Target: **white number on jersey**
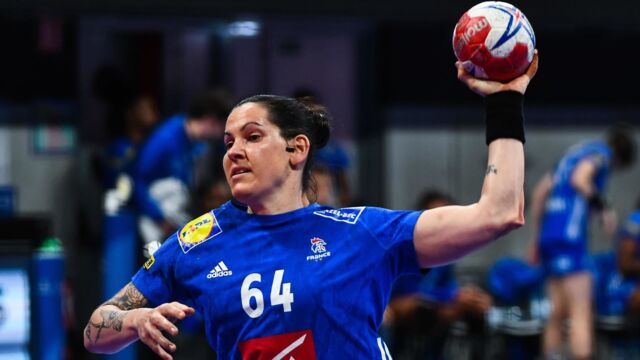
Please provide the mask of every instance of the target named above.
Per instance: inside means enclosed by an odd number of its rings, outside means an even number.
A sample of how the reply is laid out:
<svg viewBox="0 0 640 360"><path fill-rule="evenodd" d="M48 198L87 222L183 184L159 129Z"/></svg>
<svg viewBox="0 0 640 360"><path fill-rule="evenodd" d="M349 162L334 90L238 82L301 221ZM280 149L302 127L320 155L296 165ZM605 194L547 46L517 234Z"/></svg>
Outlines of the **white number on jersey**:
<svg viewBox="0 0 640 360"><path fill-rule="evenodd" d="M275 273L271 291L271 306L279 305L283 305L284 312L291 312L291 304L294 300L294 295L290 291L291 283L286 283L282 284L284 270L277 270ZM279 292L282 285L282 293Z"/></svg>
<svg viewBox="0 0 640 360"><path fill-rule="evenodd" d="M256 318L262 315L264 310L264 298L260 288L250 288L254 282L261 282L261 274L253 273L246 276L241 287L241 298L242 306L247 315L252 318ZM291 305L294 301L294 295L291 291L291 283L282 283L283 280L284 270L280 269L275 271L274 277L272 285L270 298L272 306L279 305L283 305L283 312L291 312ZM256 307L251 307L251 298L255 298Z"/></svg>
<svg viewBox="0 0 640 360"><path fill-rule="evenodd" d="M241 287L241 299L243 308L247 315L252 318L256 318L262 315L264 308L264 301L262 292L257 288L249 288L253 282L261 282L261 275L257 273L252 273L245 278ZM253 297L256 301L256 308L251 308L250 299Z"/></svg>

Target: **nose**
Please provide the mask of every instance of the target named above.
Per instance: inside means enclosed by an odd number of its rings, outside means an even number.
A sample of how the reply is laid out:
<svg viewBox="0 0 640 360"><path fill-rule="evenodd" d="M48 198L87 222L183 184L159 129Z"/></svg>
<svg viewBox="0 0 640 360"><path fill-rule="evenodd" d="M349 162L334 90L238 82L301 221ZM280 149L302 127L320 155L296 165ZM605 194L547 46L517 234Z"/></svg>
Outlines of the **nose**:
<svg viewBox="0 0 640 360"><path fill-rule="evenodd" d="M244 156L244 152L242 146L241 146L238 141L234 142L230 148L228 148L226 154L229 159L234 160L242 159Z"/></svg>

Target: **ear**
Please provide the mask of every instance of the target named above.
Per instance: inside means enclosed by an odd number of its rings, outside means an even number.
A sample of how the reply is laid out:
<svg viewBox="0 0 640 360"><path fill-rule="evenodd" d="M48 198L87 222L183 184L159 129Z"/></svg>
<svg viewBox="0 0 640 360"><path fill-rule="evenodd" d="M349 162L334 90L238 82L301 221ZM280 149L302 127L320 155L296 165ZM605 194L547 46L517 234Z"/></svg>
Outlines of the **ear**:
<svg viewBox="0 0 640 360"><path fill-rule="evenodd" d="M294 151L289 155L290 159L290 163L293 169L302 169L308 157L310 148L310 142L307 136L302 134L298 135L288 142L290 147L294 147Z"/></svg>

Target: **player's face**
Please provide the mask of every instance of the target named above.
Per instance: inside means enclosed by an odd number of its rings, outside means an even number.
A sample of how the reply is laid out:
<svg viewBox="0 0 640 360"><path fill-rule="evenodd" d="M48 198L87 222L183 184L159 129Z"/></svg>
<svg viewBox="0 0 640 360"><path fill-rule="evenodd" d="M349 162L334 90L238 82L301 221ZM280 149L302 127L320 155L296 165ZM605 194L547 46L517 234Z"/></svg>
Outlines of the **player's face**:
<svg viewBox="0 0 640 360"><path fill-rule="evenodd" d="M224 140L227 151L223 160L225 175L234 197L238 200L249 205L257 201L261 201L281 188L290 174L289 155L285 150L286 142L280 134L280 129L268 120L268 110L262 105L258 103L247 103L234 109L229 116L226 125Z"/></svg>

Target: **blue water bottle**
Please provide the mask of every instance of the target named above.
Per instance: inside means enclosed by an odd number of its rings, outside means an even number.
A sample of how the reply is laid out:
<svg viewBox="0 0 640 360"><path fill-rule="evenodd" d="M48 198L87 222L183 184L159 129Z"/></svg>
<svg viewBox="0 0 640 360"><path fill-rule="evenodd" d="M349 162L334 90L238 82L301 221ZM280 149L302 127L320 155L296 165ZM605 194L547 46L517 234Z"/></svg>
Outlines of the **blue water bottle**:
<svg viewBox="0 0 640 360"><path fill-rule="evenodd" d="M65 336L65 328L63 318L63 308L62 289L64 277L64 255L60 241L55 238L47 238L37 250L34 256L34 272L36 284L35 288L37 312L35 331L39 359L48 360L58 360L64 358Z"/></svg>

